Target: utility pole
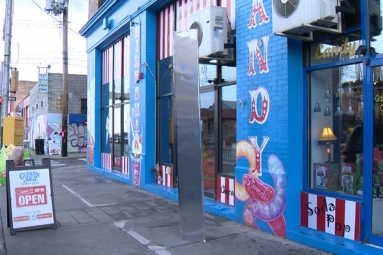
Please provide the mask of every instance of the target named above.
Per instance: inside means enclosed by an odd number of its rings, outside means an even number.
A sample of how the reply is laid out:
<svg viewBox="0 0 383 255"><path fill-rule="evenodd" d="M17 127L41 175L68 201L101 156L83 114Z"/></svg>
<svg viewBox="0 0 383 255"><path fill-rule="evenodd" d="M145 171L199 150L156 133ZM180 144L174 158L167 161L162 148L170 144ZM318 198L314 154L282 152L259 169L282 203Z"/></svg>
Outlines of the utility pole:
<svg viewBox="0 0 383 255"><path fill-rule="evenodd" d="M13 0L6 0L6 11L4 33L4 55L2 85L1 96L3 100L1 110L1 116L0 120L1 126L0 130L1 132L0 139L1 137L1 143L3 146L3 122L5 121L2 119L8 115L9 92L10 66L11 48L12 26L13 2Z"/></svg>
<svg viewBox="0 0 383 255"><path fill-rule="evenodd" d="M61 100L62 106L62 125L61 123L62 130L61 137L62 135L61 151L62 157L67 157L67 138L68 130L67 132L68 110L68 10L69 0L46 0L46 7L44 11L51 12L55 15L63 14L63 74L63 79L62 102Z"/></svg>
<svg viewBox="0 0 383 255"><path fill-rule="evenodd" d="M67 157L67 136L68 132L67 129L68 101L68 47L68 4L67 7L63 9L63 81L62 104L62 146L61 150L62 154L62 157ZM69 0L66 2L68 3L70 1Z"/></svg>

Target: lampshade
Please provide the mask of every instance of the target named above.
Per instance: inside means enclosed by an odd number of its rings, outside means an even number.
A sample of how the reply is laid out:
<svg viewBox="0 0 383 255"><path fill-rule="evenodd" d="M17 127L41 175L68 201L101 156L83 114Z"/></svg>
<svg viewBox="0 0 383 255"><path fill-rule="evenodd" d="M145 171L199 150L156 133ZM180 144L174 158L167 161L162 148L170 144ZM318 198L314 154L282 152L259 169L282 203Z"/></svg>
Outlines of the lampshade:
<svg viewBox="0 0 383 255"><path fill-rule="evenodd" d="M334 135L332 130L331 127L324 127L322 133L321 138L320 136L319 141L323 141L325 142L329 141L333 141L337 140L337 137Z"/></svg>

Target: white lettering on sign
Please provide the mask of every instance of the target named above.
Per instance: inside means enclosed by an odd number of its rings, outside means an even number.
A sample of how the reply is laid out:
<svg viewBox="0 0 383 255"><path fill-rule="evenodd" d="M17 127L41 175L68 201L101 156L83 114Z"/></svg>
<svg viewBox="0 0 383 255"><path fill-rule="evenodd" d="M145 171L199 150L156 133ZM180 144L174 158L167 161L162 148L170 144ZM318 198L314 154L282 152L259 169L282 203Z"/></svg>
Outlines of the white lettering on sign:
<svg viewBox="0 0 383 255"><path fill-rule="evenodd" d="M16 188L16 206L19 207L33 206L38 205L42 205L47 204L46 187L44 186L34 186L36 187L24 188Z"/></svg>
<svg viewBox="0 0 383 255"><path fill-rule="evenodd" d="M20 196L18 199L18 205L21 206L28 206L32 205L45 204L45 200L44 195L40 194L38 195L34 195Z"/></svg>
<svg viewBox="0 0 383 255"><path fill-rule="evenodd" d="M48 74L39 74L39 83L42 84L48 84Z"/></svg>

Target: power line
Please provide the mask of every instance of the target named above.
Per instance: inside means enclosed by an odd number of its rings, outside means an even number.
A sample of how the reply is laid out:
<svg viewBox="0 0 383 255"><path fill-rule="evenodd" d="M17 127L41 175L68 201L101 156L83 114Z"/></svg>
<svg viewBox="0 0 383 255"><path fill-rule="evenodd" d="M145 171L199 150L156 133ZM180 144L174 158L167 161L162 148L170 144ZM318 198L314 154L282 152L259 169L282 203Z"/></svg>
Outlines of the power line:
<svg viewBox="0 0 383 255"><path fill-rule="evenodd" d="M38 59L46 60L49 59L47 60L53 59L51 60L60 59L62 58L58 57L46 57L32 58L34 57L28 58L23 58L19 57L19 61L25 60L29 60L33 59L31 60ZM86 62L88 61L74 58L69 58L67 59L81 62Z"/></svg>
<svg viewBox="0 0 383 255"><path fill-rule="evenodd" d="M58 19L48 13L33 0L31 0L34 4L46 14L57 21L58 21L61 23L59 24L63 23ZM73 30L72 29L68 27L69 30L74 33L80 36L81 36L77 31Z"/></svg>
<svg viewBox="0 0 383 255"><path fill-rule="evenodd" d="M41 52L25 53L20 53L19 56L30 56L28 57L32 56L36 56L38 57L42 55L57 54L62 54L62 52L58 51L54 51L56 52ZM74 55L86 55L86 52L84 51L69 51L69 54Z"/></svg>

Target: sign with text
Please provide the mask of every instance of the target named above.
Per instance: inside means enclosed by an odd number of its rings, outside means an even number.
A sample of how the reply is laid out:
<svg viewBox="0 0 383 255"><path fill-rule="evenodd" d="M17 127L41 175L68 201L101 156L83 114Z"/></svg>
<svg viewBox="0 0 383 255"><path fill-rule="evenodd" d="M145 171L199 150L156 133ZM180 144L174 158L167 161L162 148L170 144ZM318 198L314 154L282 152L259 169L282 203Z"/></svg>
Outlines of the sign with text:
<svg viewBox="0 0 383 255"><path fill-rule="evenodd" d="M50 162L47 158L43 160L43 165L38 167L34 166L14 167L14 163L13 160L7 160L7 177L8 221L8 226L11 227L11 234L13 235L17 230L21 230L33 228L50 227L56 228L53 198L51 174L50 166Z"/></svg>
<svg viewBox="0 0 383 255"><path fill-rule="evenodd" d="M360 212L361 204L357 202L353 201L313 194L302 192L300 193L301 226L306 227L355 241L360 241Z"/></svg>
<svg viewBox="0 0 383 255"><path fill-rule="evenodd" d="M16 101L16 97L9 97L9 101Z"/></svg>
<svg viewBox="0 0 383 255"><path fill-rule="evenodd" d="M48 74L39 74L39 79L38 88L39 92L48 92Z"/></svg>

